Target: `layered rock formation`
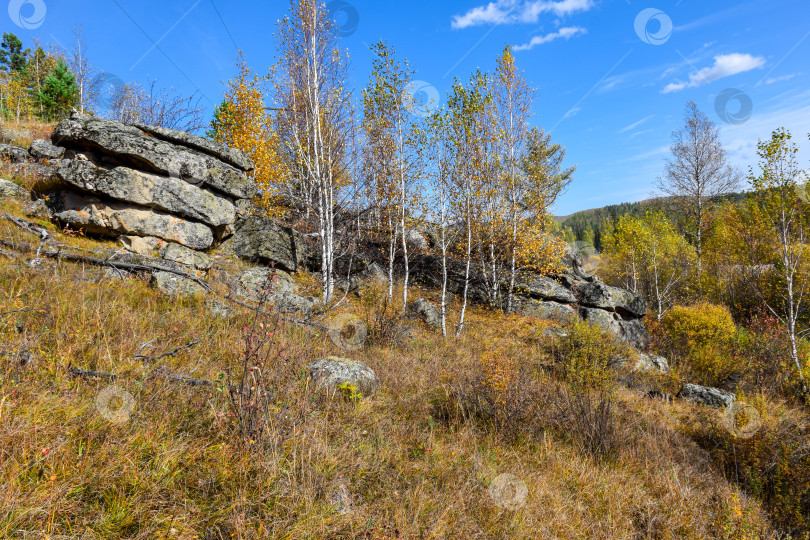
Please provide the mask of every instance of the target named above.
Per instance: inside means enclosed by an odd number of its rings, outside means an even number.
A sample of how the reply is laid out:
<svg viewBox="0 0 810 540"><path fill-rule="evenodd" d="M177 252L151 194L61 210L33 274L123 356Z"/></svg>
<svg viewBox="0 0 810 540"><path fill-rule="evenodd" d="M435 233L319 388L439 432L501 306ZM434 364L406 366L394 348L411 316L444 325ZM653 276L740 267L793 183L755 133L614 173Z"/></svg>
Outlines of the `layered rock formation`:
<svg viewBox="0 0 810 540"><path fill-rule="evenodd" d="M520 275L516 283L513 305L514 310L526 316L551 320L564 324L580 319L584 320L608 330L640 350L646 350L649 346L650 338L642 320L648 308L643 298L626 290L606 285L595 275L587 273L581 255L574 249L570 249L565 254L562 272L549 276L526 273ZM441 266L439 257L429 254L420 254L415 257L412 271L419 281L430 287L440 287ZM469 296L472 301L480 303L489 303L486 286L482 275L474 272L470 280ZM448 289L455 294L462 294L464 286L464 268L460 263L454 262L450 264Z"/></svg>
<svg viewBox="0 0 810 540"><path fill-rule="evenodd" d="M66 187L57 203L55 217L72 228L110 237L142 237L153 243L157 239L178 244L194 250L206 250L216 241L232 234L240 206L255 194L254 185L246 173L253 169L253 162L240 151L190 134L159 127L125 125L117 122L74 113L70 119L62 121L53 131L51 146L40 142L30 152L56 159L54 174Z"/></svg>

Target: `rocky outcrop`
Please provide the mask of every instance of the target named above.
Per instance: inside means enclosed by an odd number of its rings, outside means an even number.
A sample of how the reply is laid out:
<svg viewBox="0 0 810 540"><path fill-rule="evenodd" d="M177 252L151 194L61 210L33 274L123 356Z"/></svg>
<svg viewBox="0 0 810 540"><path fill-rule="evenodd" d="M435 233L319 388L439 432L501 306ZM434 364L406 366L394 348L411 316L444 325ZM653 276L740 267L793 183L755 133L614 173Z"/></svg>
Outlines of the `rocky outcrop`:
<svg viewBox="0 0 810 540"><path fill-rule="evenodd" d="M692 402L717 408L725 408L730 406L736 399L735 394L716 388L708 387L692 384L685 384L677 396L678 397Z"/></svg>
<svg viewBox="0 0 810 540"><path fill-rule="evenodd" d="M79 190L117 200L151 208L195 220L214 227L235 222L236 207L230 201L180 179L155 175L120 166L109 169L97 166L88 161L64 161L56 170L56 177L66 184Z"/></svg>
<svg viewBox="0 0 810 540"><path fill-rule="evenodd" d="M253 198L255 187L244 171L199 150L156 138L133 126L129 126L113 121L74 113L70 119L63 121L53 130L52 143L69 148L76 148L90 151L106 157L107 161L160 175L176 177L235 199Z"/></svg>
<svg viewBox="0 0 810 540"><path fill-rule="evenodd" d="M211 248L216 239L222 239L235 229L240 210L255 193L254 184L246 173L254 168L253 162L242 152L191 134L163 128L143 125L133 126L110 120L75 113L54 128L51 141L34 141L27 154L49 166L53 177L61 181L64 190L54 203L54 217L67 226L93 234L120 238L122 246L134 253L156 255L200 271L211 267L210 257L195 252Z"/></svg>
<svg viewBox="0 0 810 540"><path fill-rule="evenodd" d="M43 159L54 160L62 158L65 153L65 148L54 145L50 141L42 139L37 139L32 142L28 151L29 155L34 159L39 160Z"/></svg>
<svg viewBox="0 0 810 540"><path fill-rule="evenodd" d="M189 147L207 154L235 167L244 171L250 171L254 170L255 166L252 160L242 152L219 143L181 131L155 126L151 126L139 123L134 123L133 126L148 134L165 141L179 145Z"/></svg>
<svg viewBox="0 0 810 540"><path fill-rule="evenodd" d="M650 337L642 320L648 308L643 298L629 291L607 285L595 275L588 272L580 254L572 248L564 254L561 272L549 275L523 273L517 276L513 301L513 310L526 316L566 324L581 319L598 326L622 339L640 351L644 351L649 347ZM433 288L441 288L441 260L436 254L415 254L413 258L412 273L420 283ZM470 277L468 294L470 301L492 305L485 278L481 272L473 271ZM465 269L461 262L451 260L448 269L448 290L456 295L463 294ZM500 285L501 292L506 290L508 284L505 278ZM501 308L505 299L501 298L496 302Z"/></svg>
<svg viewBox="0 0 810 540"><path fill-rule="evenodd" d="M6 144L0 144L0 158L4 158L14 163L22 163L28 161L28 152L23 148Z"/></svg>
<svg viewBox="0 0 810 540"><path fill-rule="evenodd" d="M636 371L645 372L654 372L667 373L670 369L669 364L666 358L660 356L647 354L643 353L639 353L635 367Z"/></svg>
<svg viewBox="0 0 810 540"><path fill-rule="evenodd" d="M246 300L264 302L278 313L308 316L320 306L319 301L313 297L303 297L297 294L298 288L290 275L284 271L263 267L255 267L234 276L230 285L233 292L236 296Z"/></svg>
<svg viewBox="0 0 810 540"><path fill-rule="evenodd" d="M235 254L244 259L267 264L272 263L278 268L290 272L294 272L300 269L306 259L307 253L306 241L303 236L289 227L284 226L268 218L260 216L249 216L237 225L232 241L232 248Z"/></svg>
<svg viewBox="0 0 810 540"><path fill-rule="evenodd" d="M178 243L193 249L202 250L209 248L213 243L213 234L210 228L203 224L181 219L169 214L125 203L105 202L98 198L65 191L61 198L61 210L55 214L56 218L74 228L83 230L93 234L116 237L122 235L151 236Z"/></svg>
<svg viewBox="0 0 810 540"><path fill-rule="evenodd" d="M377 391L380 386L380 382L373 370L364 363L352 359L329 357L307 364L306 369L316 385L335 387L346 382L355 386L365 395L369 395Z"/></svg>

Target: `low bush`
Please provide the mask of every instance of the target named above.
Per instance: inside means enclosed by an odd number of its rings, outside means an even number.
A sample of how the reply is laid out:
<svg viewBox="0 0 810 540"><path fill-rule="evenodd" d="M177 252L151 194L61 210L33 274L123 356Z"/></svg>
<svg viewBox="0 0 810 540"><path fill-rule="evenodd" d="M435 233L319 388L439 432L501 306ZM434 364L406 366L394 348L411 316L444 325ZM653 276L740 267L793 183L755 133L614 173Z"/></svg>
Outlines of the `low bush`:
<svg viewBox="0 0 810 540"><path fill-rule="evenodd" d="M675 306L663 317L660 328L663 350L675 365L690 382L711 386L723 386L737 378L746 365L735 352L737 331L729 309L723 306L703 303L690 306Z"/></svg>

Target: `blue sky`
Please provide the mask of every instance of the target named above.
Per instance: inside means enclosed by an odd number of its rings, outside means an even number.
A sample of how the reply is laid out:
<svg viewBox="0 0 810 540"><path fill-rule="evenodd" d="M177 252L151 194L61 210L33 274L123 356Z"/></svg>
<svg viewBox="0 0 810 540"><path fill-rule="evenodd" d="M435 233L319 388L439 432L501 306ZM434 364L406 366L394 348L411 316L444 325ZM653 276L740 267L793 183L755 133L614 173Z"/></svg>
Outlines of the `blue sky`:
<svg viewBox="0 0 810 540"><path fill-rule="evenodd" d="M452 0L448 1L332 0L335 16L347 35L343 40L351 55L353 87L358 91L368 80L371 56L367 46L384 37L417 71L416 78L436 88L443 97L456 76L465 81L474 69L493 70L495 58L505 45L515 46L518 64L538 91L532 123L551 131L554 139L568 148L568 163L579 166L574 182L553 211L560 214L648 197L667 158L671 132L681 124L684 104L691 99L721 127L721 134L733 162L744 170L755 163L756 138L766 138L775 127L787 126L802 147L801 166L810 168L810 2L806 0L733 1L659 0ZM97 0L10 0L4 31L13 31L28 45L34 38L70 47L73 26L81 23L87 37L89 58L95 67L124 79L144 83L150 78L188 93L198 90L209 110L220 100L225 82L233 76L236 47L243 49L250 64L260 72L274 62L274 23L288 9L286 0Z"/></svg>

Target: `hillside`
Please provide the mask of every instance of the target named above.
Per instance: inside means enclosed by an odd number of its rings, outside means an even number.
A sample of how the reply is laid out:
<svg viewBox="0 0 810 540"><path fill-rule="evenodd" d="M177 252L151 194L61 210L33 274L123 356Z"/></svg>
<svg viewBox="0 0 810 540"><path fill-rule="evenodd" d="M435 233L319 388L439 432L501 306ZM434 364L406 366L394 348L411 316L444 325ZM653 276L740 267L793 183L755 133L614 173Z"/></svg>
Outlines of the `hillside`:
<svg viewBox="0 0 810 540"><path fill-rule="evenodd" d="M97 200L85 209L55 208L70 227L57 227L51 201L80 188L69 172L90 162L57 158L64 186L35 175L54 164L44 157L4 166L24 191L4 190L0 223L0 328L3 359L0 434L3 450L0 470L3 486L1 537L158 538L754 538L776 534L761 503L727 480L714 456L696 443L721 427L724 415L714 409L672 397L683 385L682 376L628 346L600 324L568 319L563 323L527 315L505 315L482 304L472 304L463 336L442 338L423 311L415 312L385 298L385 285L374 281L370 263L359 275L359 288L328 313L319 308L317 276L300 266L296 233L288 231L288 243L260 245L273 264L244 261L239 233L258 218L243 218L210 247L185 250L173 265L163 246L160 257L135 253L145 237L116 234L118 241L103 237L135 210L126 203ZM437 289L417 286L411 297L438 304ZM594 294L605 286L593 277L577 285ZM564 273L548 296L566 295ZM459 312L460 297L451 297L451 324ZM103 219L102 207L118 213L119 221ZM79 144L83 132L72 130L70 144ZM136 141L147 134L120 128ZM173 237L191 244L202 235ZM183 233L183 217L170 222ZM202 212L202 208L177 208L177 212ZM621 309L636 310L630 297ZM153 206L166 194L155 190ZM98 227L93 235L82 223Z"/></svg>
<svg viewBox="0 0 810 540"><path fill-rule="evenodd" d="M675 224L681 219L681 215L674 206L672 198L664 197L629 203L624 203L586 210L565 216L556 216L555 220L560 224L564 233L569 241L584 241L592 244L599 252L602 248L601 240L604 234L620 217L625 215L639 217L650 211L663 211ZM740 192L714 198L714 203L730 202L739 203L745 200L749 195L744 192Z"/></svg>

